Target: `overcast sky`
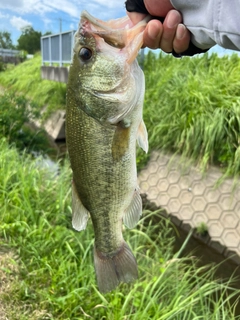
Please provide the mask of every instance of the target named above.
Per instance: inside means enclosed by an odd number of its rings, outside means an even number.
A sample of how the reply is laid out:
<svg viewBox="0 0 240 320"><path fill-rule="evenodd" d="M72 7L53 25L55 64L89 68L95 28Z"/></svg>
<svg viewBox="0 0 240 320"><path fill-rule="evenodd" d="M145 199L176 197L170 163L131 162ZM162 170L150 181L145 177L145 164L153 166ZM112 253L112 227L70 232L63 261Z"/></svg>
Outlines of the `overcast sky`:
<svg viewBox="0 0 240 320"><path fill-rule="evenodd" d="M17 44L17 40L21 34L21 28L30 25L37 31L41 31L43 35L46 31L50 31L53 33L58 33L60 29L60 24L62 27L62 31L72 30L77 28L81 11L86 10L91 14L103 20L107 20L125 16L125 5L124 7L125 0L47 0L0 0L0 31L7 31L11 33L14 44Z"/></svg>

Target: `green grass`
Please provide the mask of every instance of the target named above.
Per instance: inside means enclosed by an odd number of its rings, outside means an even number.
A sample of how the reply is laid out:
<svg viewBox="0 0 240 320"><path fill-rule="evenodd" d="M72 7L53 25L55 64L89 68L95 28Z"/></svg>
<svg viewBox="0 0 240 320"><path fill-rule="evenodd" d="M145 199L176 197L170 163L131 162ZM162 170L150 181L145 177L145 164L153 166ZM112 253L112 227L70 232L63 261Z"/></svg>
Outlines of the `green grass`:
<svg viewBox="0 0 240 320"><path fill-rule="evenodd" d="M144 110L144 117L149 133L150 150L161 149L180 154L192 159L204 170L212 163L225 169L226 174L238 175L240 171L240 79L240 59L237 54L230 56L219 57L215 54L211 55L205 54L199 57L176 59L168 55L154 55L150 52L145 58L144 71L146 79L146 90Z"/></svg>
<svg viewBox="0 0 240 320"><path fill-rule="evenodd" d="M70 207L71 195L71 174L67 159L57 176L45 169L40 169L32 159L26 155L20 156L14 147L10 148L3 138L0 142L0 246L10 250L14 253L14 260L18 265L18 274L13 274L13 268L6 268L2 271L14 277L11 283L0 297L6 307L7 317L12 320L52 319L56 320L99 319L120 320L124 319L193 320L201 320L240 319L234 313L235 302L239 295L239 290L233 289L230 283L214 280L214 267L198 267L196 258L182 257L173 254L173 246L174 232L168 220L159 217L157 213L144 212L144 216L136 229L124 231L124 236L133 250L139 264L139 279L133 284L122 284L113 292L103 295L97 289L92 257L93 241L93 229L90 221L86 231L78 233L71 228L71 211Z"/></svg>
<svg viewBox="0 0 240 320"><path fill-rule="evenodd" d="M66 84L48 80L43 80L41 77L41 54L36 54L33 59L28 60L22 63L17 65L16 67L7 69L6 71L0 72L0 85L15 92L25 95L28 99L32 100L38 104L42 110L46 106L46 116L53 111L59 109L65 109Z"/></svg>
<svg viewBox="0 0 240 320"><path fill-rule="evenodd" d="M146 81L146 90L144 108L144 119L146 123L149 135L150 153L146 155L138 151L138 169L145 165L152 150L156 149L181 154L193 160L202 170L206 170L211 163L224 169L225 174L238 176L240 171L240 77L240 59L237 54L230 56L219 57L215 54L211 55L205 54L199 57L185 57L180 60L164 54L158 56L149 51L144 62L144 70ZM38 53L34 58L0 73L0 85L21 93L38 104L41 109L47 105L45 117L53 110L65 108L66 98L66 84L41 79L40 70L41 58Z"/></svg>
<svg viewBox="0 0 240 320"><path fill-rule="evenodd" d="M21 94L15 94L12 92L5 91L4 93L0 95L0 138L5 137L9 144L14 144L20 152L22 150L30 152L42 152L46 153L50 149L50 145L49 140L46 133L43 129L39 128L37 129L32 127L29 123L34 120L39 119L40 114L39 110L39 106L35 103L31 102L31 106L27 99Z"/></svg>

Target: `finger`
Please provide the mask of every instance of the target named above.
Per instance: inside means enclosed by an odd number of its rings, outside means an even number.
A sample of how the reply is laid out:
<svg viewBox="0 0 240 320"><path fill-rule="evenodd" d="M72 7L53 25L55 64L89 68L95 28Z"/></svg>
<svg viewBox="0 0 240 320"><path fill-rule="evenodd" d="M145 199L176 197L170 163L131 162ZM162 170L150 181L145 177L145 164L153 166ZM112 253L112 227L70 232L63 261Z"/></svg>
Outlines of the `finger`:
<svg viewBox="0 0 240 320"><path fill-rule="evenodd" d="M144 0L144 3L147 10L152 16L163 17L165 17L170 10L175 8L171 4L170 0L160 0L162 1L156 0Z"/></svg>
<svg viewBox="0 0 240 320"><path fill-rule="evenodd" d="M179 24L177 27L176 34L173 43L173 48L176 53L180 53L183 52L188 49L190 41L190 33L188 29L182 24Z"/></svg>
<svg viewBox="0 0 240 320"><path fill-rule="evenodd" d="M145 30L143 38L144 44L144 46L146 46L152 49L153 49L159 48L159 46L163 31L163 27L162 23L158 20L151 20L147 25L147 26Z"/></svg>
<svg viewBox="0 0 240 320"><path fill-rule="evenodd" d="M167 52L171 52L173 48L173 43L178 25L182 22L182 18L180 13L179 12L175 10L171 10L167 15L164 21L163 26L163 30L162 37L160 42L160 46L163 51Z"/></svg>
<svg viewBox="0 0 240 320"><path fill-rule="evenodd" d="M127 10L127 14L130 19L134 25L141 21L142 20L148 15L136 12L128 12Z"/></svg>

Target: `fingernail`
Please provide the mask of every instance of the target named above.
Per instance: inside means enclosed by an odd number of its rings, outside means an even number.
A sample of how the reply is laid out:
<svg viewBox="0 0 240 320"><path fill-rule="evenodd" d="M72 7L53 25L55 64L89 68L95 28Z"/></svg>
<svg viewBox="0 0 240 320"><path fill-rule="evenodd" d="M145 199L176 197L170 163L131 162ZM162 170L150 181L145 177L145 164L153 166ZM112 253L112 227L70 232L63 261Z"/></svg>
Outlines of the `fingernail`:
<svg viewBox="0 0 240 320"><path fill-rule="evenodd" d="M176 31L176 37L179 41L180 40L184 37L186 32L186 28L183 24L179 24Z"/></svg>
<svg viewBox="0 0 240 320"><path fill-rule="evenodd" d="M167 24L168 28L174 28L181 22L181 18L180 13L174 10L172 12L171 10L171 15L168 16L170 17L167 17L168 21L167 19Z"/></svg>
<svg viewBox="0 0 240 320"><path fill-rule="evenodd" d="M157 38L159 33L159 31L156 27L151 25L150 23L148 26L148 30L147 30L149 38L151 38L153 40Z"/></svg>

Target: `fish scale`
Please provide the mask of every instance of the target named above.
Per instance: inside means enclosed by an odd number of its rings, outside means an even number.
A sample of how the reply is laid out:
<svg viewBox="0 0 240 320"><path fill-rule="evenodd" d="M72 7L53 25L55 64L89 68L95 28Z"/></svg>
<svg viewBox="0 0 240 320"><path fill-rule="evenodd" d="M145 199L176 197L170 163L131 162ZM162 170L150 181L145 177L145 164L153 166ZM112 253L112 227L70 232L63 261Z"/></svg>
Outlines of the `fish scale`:
<svg viewBox="0 0 240 320"><path fill-rule="evenodd" d="M89 215L92 220L95 238L94 253L94 262L99 290L103 292L111 291L121 282L128 282L137 278L138 274L136 260L128 245L123 239L122 230L123 221L129 228L134 227L138 221L142 211L141 199L137 184L136 159L136 139L146 152L148 146L146 129L142 119L142 113L144 90L144 76L136 60L130 61L132 53L136 55L141 43L141 39L135 43L134 38L128 39L127 27L115 31L111 21L111 29L107 27L107 23L97 20L86 12L82 12L79 29L76 33L73 60L69 72L67 92L66 134L68 151L73 175L72 209L73 213L73 227L79 231L85 229ZM116 45L117 37L114 31L120 36L121 48L113 47L103 39L104 35L110 43L111 37L114 33L114 44ZM131 31L131 37L141 35L146 25L146 21L134 28L135 33ZM107 28L106 32L100 38L98 28L102 29ZM117 19L116 26L121 25L121 19ZM123 48L123 38L127 41Z"/></svg>
<svg viewBox="0 0 240 320"><path fill-rule="evenodd" d="M75 141L75 143L68 144L68 150L69 154L78 154L79 150L84 150L84 157L74 157L71 161L71 165L73 172L73 179L77 189L80 198L84 206L91 214L94 226L96 243L98 243L98 246L105 247L105 241L109 238L107 233L105 237L97 237L100 232L98 225L103 222L108 225L108 233L115 227L115 223L114 219L117 210L121 209L118 207L123 205L126 200L125 193L129 193L132 188L126 179L124 173L124 166L128 167L128 161L120 162L117 164L113 162L111 155L111 149L106 146L112 144L114 133L113 129L105 128L94 119L87 116L76 104L76 113L67 115L72 118L71 124L75 129L68 132L68 141ZM115 249L119 247L119 240L116 244L112 240L112 245ZM121 229L118 228L119 236L115 238L121 238ZM125 190L119 194L114 190ZM81 139L78 137L83 137L83 132L85 133L86 137ZM108 224L113 220L113 227ZM97 190L101 190L101 193L96 194ZM132 199L128 197L129 203ZM115 229L113 234L117 234ZM124 210L122 208L122 217ZM129 204L128 202L125 207Z"/></svg>

